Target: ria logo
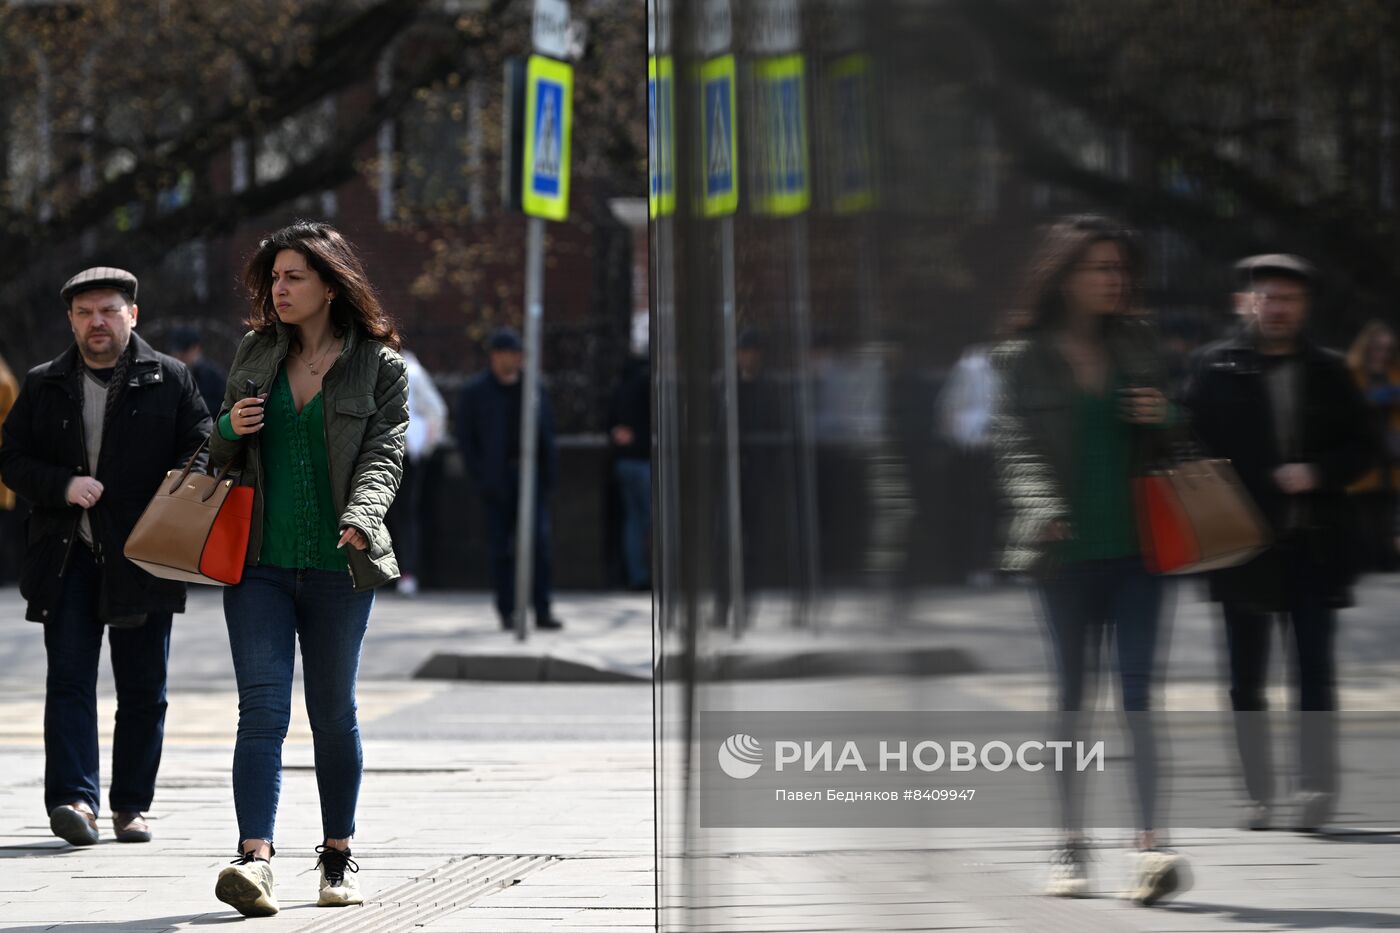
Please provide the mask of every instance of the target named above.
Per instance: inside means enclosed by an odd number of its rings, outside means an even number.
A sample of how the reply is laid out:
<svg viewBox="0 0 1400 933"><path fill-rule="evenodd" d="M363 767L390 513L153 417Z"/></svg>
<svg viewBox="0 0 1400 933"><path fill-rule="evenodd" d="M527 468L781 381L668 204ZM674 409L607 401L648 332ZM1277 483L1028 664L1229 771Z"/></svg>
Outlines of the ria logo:
<svg viewBox="0 0 1400 933"><path fill-rule="evenodd" d="M736 779L746 779L753 776L760 769L763 759L763 748L760 742L748 734L733 734L723 743L718 752L718 759L721 769L730 777Z"/></svg>

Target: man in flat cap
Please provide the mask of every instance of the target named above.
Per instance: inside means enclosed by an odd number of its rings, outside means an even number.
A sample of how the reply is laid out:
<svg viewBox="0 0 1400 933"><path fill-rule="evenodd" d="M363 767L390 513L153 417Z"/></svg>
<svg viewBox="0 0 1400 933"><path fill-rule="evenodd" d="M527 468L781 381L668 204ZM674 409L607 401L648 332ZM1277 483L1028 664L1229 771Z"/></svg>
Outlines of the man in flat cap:
<svg viewBox="0 0 1400 933"><path fill-rule="evenodd" d="M515 548L520 482L523 348L519 334L509 328L499 328L487 339L488 368L463 386L456 422L458 441L469 473L481 498L486 523L496 607L503 629L512 629L515 606ZM539 395L532 597L536 628L549 630L563 627L551 612L549 496L553 488L557 462L553 411L546 392Z"/></svg>
<svg viewBox="0 0 1400 933"><path fill-rule="evenodd" d="M1296 808L1288 825L1305 831L1320 828L1333 810L1337 768L1331 716L1336 707L1334 652L1336 609L1351 605L1350 519L1346 486L1375 464L1379 449L1368 423L1364 402L1341 357L1312 343L1304 334L1317 278L1313 266L1298 256L1275 254L1250 257L1238 263L1235 303L1242 325L1234 334L1203 349L1193 360L1182 399L1192 416L1196 434L1212 455L1229 459L1274 533L1274 545L1249 563L1210 574L1211 597L1223 605L1230 674L1230 698L1236 714L1264 712L1270 638L1277 620L1292 637L1298 709L1302 709ZM1268 731L1259 715L1236 715L1236 734L1248 802L1247 825L1255 830L1271 827L1277 800Z"/></svg>
<svg viewBox="0 0 1400 933"><path fill-rule="evenodd" d="M14 407L3 426L0 475L32 508L21 582L29 620L43 623L47 662L45 718L45 803L53 832L73 845L89 845L99 840L100 782L96 686L104 629L108 638L117 697L109 802L117 841L149 841L151 831L143 815L151 806L161 753L166 702L166 675L172 615L185 609L185 585L152 577L123 557L126 538L166 473L193 457L210 430L210 417L185 365L155 351L135 333L137 277L121 269L100 266L75 275L60 290L75 341L60 356L29 371Z"/></svg>

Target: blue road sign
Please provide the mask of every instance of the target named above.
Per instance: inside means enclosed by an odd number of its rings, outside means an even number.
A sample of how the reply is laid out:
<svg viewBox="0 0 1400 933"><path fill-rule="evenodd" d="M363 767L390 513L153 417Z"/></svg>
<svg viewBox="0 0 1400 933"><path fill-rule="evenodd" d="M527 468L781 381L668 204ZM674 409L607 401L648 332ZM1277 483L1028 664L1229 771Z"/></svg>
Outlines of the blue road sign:
<svg viewBox="0 0 1400 933"><path fill-rule="evenodd" d="M760 83L763 112L765 164L759 174L760 190L754 204L760 212L780 216L794 215L806 210L810 203L811 184L808 166L807 135L804 82L804 60L799 54L756 62L755 73Z"/></svg>
<svg viewBox="0 0 1400 933"><path fill-rule="evenodd" d="M527 119L525 145L524 188L522 206L527 214L555 220L567 218L570 162L572 67L540 56L531 56L527 68Z"/></svg>
<svg viewBox="0 0 1400 933"><path fill-rule="evenodd" d="M731 214L736 210L738 199L737 166L737 142L735 132L735 61L733 55L726 55L706 63L700 70L704 104L701 140L705 167L702 213L708 217Z"/></svg>

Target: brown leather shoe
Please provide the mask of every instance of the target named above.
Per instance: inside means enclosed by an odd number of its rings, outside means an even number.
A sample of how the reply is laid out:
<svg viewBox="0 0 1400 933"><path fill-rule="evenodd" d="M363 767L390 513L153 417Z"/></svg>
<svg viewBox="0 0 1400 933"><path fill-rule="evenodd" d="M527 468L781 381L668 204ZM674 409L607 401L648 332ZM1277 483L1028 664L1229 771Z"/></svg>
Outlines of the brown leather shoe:
<svg viewBox="0 0 1400 933"><path fill-rule="evenodd" d="M118 812L113 815L113 821L115 837L118 842L151 842L152 836L149 825L141 813L137 812Z"/></svg>
<svg viewBox="0 0 1400 933"><path fill-rule="evenodd" d="M75 846L85 846L95 844L99 838L96 815L83 802L58 806L50 812L50 826L54 834Z"/></svg>

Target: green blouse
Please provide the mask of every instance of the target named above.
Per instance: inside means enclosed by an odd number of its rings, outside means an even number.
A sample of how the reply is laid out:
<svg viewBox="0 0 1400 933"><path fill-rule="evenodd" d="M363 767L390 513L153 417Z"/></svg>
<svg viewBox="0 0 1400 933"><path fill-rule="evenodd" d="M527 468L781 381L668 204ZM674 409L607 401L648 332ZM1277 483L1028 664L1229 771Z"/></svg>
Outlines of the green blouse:
<svg viewBox="0 0 1400 933"><path fill-rule="evenodd" d="M1132 428L1118 413L1119 397L1112 382L1110 390L1102 395L1078 392L1074 401L1074 419L1076 464L1069 498L1072 538L1064 542L1061 557L1068 562L1132 557L1140 552L1131 488Z"/></svg>
<svg viewBox="0 0 1400 933"><path fill-rule="evenodd" d="M326 445L323 398L319 391L298 413L284 368L275 379L265 404L265 422L260 437L263 486L263 537L259 564L292 569L315 569L344 572L349 568L344 551L336 547L340 536L339 517L333 502ZM228 440L239 439L231 427L230 417L227 413L218 420L219 432Z"/></svg>

